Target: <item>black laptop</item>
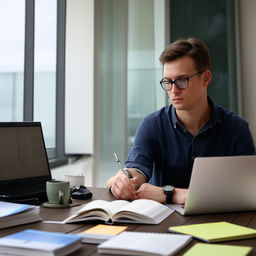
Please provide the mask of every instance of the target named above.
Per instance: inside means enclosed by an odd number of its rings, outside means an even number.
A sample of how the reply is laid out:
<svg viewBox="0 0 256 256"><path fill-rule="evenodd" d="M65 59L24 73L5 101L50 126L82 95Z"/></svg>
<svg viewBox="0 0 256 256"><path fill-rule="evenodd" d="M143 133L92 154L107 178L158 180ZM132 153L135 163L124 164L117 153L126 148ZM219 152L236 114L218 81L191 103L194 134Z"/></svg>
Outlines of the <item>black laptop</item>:
<svg viewBox="0 0 256 256"><path fill-rule="evenodd" d="M42 201L46 200L46 181L51 180L51 174L41 126L41 122L0 122L0 200L9 201L29 203L35 203L38 201Z"/></svg>

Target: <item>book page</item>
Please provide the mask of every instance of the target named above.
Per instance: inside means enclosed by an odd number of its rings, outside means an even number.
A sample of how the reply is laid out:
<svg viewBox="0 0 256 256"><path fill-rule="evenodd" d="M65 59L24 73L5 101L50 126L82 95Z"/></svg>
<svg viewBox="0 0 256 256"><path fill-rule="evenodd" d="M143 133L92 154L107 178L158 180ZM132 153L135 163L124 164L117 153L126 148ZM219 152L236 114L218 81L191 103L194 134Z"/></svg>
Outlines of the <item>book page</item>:
<svg viewBox="0 0 256 256"><path fill-rule="evenodd" d="M105 210L105 207L104 207L107 203L108 205L108 201L102 200L96 200L92 201L88 203L76 212L77 213L83 213L89 211L93 209L101 209Z"/></svg>
<svg viewBox="0 0 256 256"><path fill-rule="evenodd" d="M76 219L78 220L90 216L94 217L97 216L103 220L107 220L110 218L111 212L110 212L104 207L110 202L103 200L95 200L89 203L88 203L69 217L66 221L73 220L71 219Z"/></svg>
<svg viewBox="0 0 256 256"><path fill-rule="evenodd" d="M122 208L127 205L129 205L129 201L123 200L115 200L110 202L103 200L96 200L87 204L77 212L79 213L83 213L92 210L96 210L101 209L108 213L109 216L111 216L117 212Z"/></svg>
<svg viewBox="0 0 256 256"><path fill-rule="evenodd" d="M161 212L163 208L165 208L167 207L155 201L146 199L139 199L132 201L132 202L121 209L123 211L127 211L136 213L147 216L152 217L154 217L156 213Z"/></svg>
<svg viewBox="0 0 256 256"><path fill-rule="evenodd" d="M129 204L129 202L124 200L117 200L109 202L104 200L95 200L91 202L86 204L86 205L76 212L71 216L65 220L64 219L64 223L83 220L97 220L95 219L107 221L112 217L113 213L117 212L118 210L127 204Z"/></svg>
<svg viewBox="0 0 256 256"><path fill-rule="evenodd" d="M161 222L161 221L175 211L162 204L158 202L152 200L146 199L139 199L133 201L129 204L124 207L117 213L113 216L114 220L117 220L121 222L121 219L131 219L135 220L139 223L146 223L157 224Z"/></svg>
<svg viewBox="0 0 256 256"><path fill-rule="evenodd" d="M130 204L130 202L125 200L115 200L113 201L107 203L109 204L104 205L104 209L109 212L110 216L112 216L116 213L123 209L124 207L128 207Z"/></svg>

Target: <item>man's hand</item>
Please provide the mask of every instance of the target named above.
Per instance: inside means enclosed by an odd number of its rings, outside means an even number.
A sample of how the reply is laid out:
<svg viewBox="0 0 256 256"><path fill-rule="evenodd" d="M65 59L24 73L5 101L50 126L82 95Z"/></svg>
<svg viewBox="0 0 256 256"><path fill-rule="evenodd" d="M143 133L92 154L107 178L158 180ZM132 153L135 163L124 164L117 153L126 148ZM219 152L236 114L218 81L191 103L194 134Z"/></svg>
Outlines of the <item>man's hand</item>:
<svg viewBox="0 0 256 256"><path fill-rule="evenodd" d="M117 198L120 199L129 200L133 200L137 199L136 193L136 189L144 182L145 182L145 177L140 173L135 170L137 169L127 168L131 174L132 174L133 178L129 179L121 170L117 172L117 174L109 179L107 183L107 185L111 190L112 194Z"/></svg>
<svg viewBox="0 0 256 256"><path fill-rule="evenodd" d="M139 172L135 169L131 168L127 168L134 178L130 179L120 170L117 174L110 178L107 183L108 189L109 187L114 197L119 199L130 200L141 199L139 198L149 199L157 201L161 203L166 203L166 196L163 191L163 187L152 185L146 182L146 178ZM180 204L184 204L186 200L187 196L188 189L179 188L175 188L173 194L173 203Z"/></svg>
<svg viewBox="0 0 256 256"><path fill-rule="evenodd" d="M157 201L161 203L165 203L166 201L166 196L163 192L163 188L146 183L145 183L140 186L140 187L136 192L136 197L139 198L149 199ZM188 189L175 188L173 194L173 203L180 204L184 204L186 200L187 194Z"/></svg>
<svg viewBox="0 0 256 256"><path fill-rule="evenodd" d="M155 186L148 183L145 183L140 186L140 187L136 192L136 196L138 199L141 198L145 199L149 199L157 201L161 203L165 203L166 197L166 196L163 192L163 191L162 187Z"/></svg>
<svg viewBox="0 0 256 256"><path fill-rule="evenodd" d="M179 188L175 188L173 194L173 203L178 204L185 204L187 196L188 190L188 189Z"/></svg>

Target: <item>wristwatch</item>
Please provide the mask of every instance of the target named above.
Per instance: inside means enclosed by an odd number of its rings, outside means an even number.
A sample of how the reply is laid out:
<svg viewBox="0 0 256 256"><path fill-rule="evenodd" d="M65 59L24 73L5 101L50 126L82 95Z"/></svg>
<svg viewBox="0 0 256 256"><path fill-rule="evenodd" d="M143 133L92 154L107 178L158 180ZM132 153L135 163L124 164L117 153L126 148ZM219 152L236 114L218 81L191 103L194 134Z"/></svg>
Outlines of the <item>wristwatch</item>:
<svg viewBox="0 0 256 256"><path fill-rule="evenodd" d="M166 194L166 204L170 204L172 203L172 199L174 188L175 187L171 185L167 185L163 187L163 193Z"/></svg>

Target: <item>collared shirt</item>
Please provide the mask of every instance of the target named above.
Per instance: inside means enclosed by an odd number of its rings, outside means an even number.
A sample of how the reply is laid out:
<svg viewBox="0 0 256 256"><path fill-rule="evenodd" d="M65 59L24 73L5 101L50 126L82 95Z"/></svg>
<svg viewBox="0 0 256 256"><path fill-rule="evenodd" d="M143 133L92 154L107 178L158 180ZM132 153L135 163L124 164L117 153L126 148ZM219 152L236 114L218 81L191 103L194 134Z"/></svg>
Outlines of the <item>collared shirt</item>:
<svg viewBox="0 0 256 256"><path fill-rule="evenodd" d="M171 105L165 107L145 117L140 124L136 132L134 142L125 165L128 168L137 168L146 176L149 183L158 186L162 186L167 184L182 188L188 188L193 164L195 157L212 156L254 155L255 151L253 140L247 122L232 112L227 110L221 106L214 104L209 97L208 102L211 108L211 116L209 120L196 136L194 136L182 126L177 117L175 107Z"/></svg>

